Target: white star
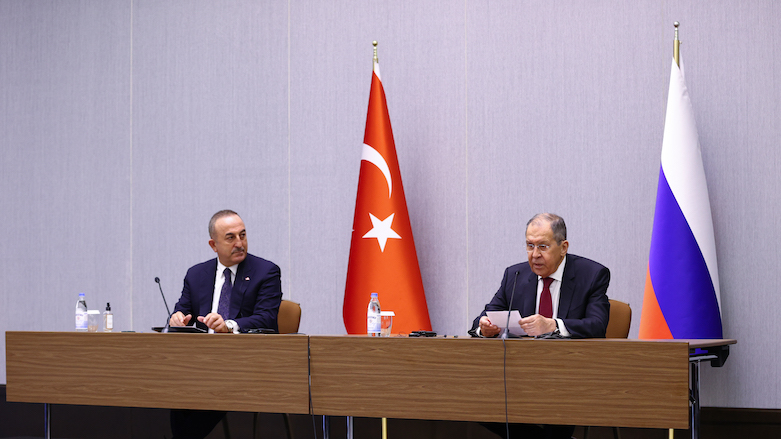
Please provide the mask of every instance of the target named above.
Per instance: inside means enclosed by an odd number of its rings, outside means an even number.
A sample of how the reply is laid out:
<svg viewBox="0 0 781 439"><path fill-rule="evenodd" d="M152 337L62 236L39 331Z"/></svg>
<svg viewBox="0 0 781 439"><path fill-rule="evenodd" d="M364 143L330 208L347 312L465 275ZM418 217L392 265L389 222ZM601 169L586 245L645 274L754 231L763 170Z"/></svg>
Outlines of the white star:
<svg viewBox="0 0 781 439"><path fill-rule="evenodd" d="M402 239L391 227L395 213L391 215L384 220L381 221L376 217L370 213L369 215L373 226L373 228L362 237L365 238L377 238L381 251L384 252L384 248L388 239Z"/></svg>

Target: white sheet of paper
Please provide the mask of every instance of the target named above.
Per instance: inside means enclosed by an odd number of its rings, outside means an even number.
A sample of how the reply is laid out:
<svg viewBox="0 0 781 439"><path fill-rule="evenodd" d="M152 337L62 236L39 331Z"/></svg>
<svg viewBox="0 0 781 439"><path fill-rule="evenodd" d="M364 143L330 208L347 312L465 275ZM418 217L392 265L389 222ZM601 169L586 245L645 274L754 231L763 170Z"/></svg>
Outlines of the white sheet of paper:
<svg viewBox="0 0 781 439"><path fill-rule="evenodd" d="M508 311L487 311L486 313L491 323L497 326L501 329L504 329L507 325ZM525 331L520 326L519 321L521 316L518 310L513 310L510 312L509 327L509 332L519 336L526 335Z"/></svg>

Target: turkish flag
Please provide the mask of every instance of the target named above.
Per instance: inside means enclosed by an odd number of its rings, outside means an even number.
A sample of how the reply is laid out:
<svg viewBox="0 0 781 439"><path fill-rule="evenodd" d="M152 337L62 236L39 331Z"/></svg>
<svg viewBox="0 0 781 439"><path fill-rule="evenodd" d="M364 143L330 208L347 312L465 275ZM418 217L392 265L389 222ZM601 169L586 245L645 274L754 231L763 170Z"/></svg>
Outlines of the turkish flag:
<svg viewBox="0 0 781 439"><path fill-rule="evenodd" d="M372 292L377 292L382 310L395 312L392 330L394 334L422 330L431 330L431 326L402 183L384 91L380 78L379 66L376 60L374 64L361 162L342 317L348 334L365 334L367 330L367 308Z"/></svg>

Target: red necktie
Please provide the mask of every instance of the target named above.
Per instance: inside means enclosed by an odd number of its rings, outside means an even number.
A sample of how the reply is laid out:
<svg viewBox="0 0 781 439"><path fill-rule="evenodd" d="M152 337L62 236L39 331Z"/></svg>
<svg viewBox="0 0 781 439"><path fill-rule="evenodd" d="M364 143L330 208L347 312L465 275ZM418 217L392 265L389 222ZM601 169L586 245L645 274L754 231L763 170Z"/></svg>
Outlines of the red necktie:
<svg viewBox="0 0 781 439"><path fill-rule="evenodd" d="M549 277L543 279L543 287L542 292L540 297L539 310L539 314L543 316L548 318L552 318L553 313L552 306L552 299L550 291L550 286L554 279Z"/></svg>

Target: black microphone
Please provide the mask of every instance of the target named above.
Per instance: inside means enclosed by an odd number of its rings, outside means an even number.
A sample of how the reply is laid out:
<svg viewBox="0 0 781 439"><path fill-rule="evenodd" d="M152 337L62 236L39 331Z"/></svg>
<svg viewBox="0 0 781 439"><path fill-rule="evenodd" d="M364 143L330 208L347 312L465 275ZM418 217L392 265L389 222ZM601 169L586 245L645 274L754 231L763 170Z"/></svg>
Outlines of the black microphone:
<svg viewBox="0 0 781 439"><path fill-rule="evenodd" d="M170 309L165 298L161 285L159 277L155 277L155 281L158 285L159 289L168 313L168 317L165 324L164 328L162 332L168 332L168 326L169 328L171 314Z"/></svg>
<svg viewBox="0 0 781 439"><path fill-rule="evenodd" d="M517 282L517 278L519 273L518 269L515 273L513 287L511 295L511 299L509 303L508 310L508 315L506 325L502 333L501 338L504 339L510 337L509 328L510 316L512 308L511 309L514 296L515 289Z"/></svg>

